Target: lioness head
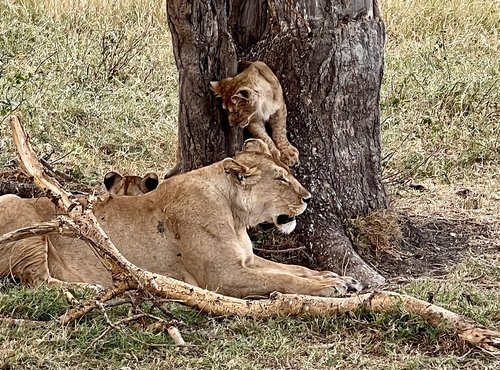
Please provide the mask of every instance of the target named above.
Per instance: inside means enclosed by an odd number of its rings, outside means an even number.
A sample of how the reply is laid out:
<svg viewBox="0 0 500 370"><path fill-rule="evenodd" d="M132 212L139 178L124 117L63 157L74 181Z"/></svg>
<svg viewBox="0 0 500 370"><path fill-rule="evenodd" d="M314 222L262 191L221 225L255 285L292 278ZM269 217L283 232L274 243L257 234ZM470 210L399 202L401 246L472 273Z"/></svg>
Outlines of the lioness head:
<svg viewBox="0 0 500 370"><path fill-rule="evenodd" d="M230 126L236 126L245 127L249 123L251 116L261 111L262 102L259 93L256 89L249 87L252 85L246 83L246 76L241 74L231 78L227 78L220 81L211 81L211 86L216 95L222 98L222 106L227 112Z"/></svg>
<svg viewBox="0 0 500 370"><path fill-rule="evenodd" d="M237 153L233 158L226 158L223 162L224 171L237 189L235 203L249 214L248 226L252 226L266 222L273 222L283 233L291 233L295 228L296 224L295 217L304 212L310 199L311 195L290 172L286 167L272 157L266 144L261 139L250 139L245 142L242 151Z"/></svg>
<svg viewBox="0 0 500 370"><path fill-rule="evenodd" d="M147 173L144 177L128 175L123 176L115 172L108 172L104 178L104 184L109 194L116 195L128 195L126 196L138 195L146 193L156 189L159 183L158 176L154 173Z"/></svg>

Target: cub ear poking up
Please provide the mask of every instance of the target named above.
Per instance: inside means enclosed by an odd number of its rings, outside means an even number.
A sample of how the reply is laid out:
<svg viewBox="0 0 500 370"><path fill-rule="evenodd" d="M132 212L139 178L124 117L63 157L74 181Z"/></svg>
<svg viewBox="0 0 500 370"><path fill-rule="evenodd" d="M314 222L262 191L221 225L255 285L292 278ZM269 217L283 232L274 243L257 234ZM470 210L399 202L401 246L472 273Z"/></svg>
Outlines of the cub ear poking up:
<svg viewBox="0 0 500 370"><path fill-rule="evenodd" d="M222 96L222 92L221 85L220 81L211 81L210 84L212 90L213 90L217 97L221 97Z"/></svg>
<svg viewBox="0 0 500 370"><path fill-rule="evenodd" d="M149 192L157 188L159 184L159 180L157 174L152 172L151 173L147 173L141 180L141 185L140 183L141 190L145 193Z"/></svg>
<svg viewBox="0 0 500 370"><path fill-rule="evenodd" d="M112 172L108 172L104 177L104 181L103 181L107 191L109 192L112 187L117 183L123 179L123 176L115 172L111 171Z"/></svg>
<svg viewBox="0 0 500 370"><path fill-rule="evenodd" d="M238 162L232 158L227 158L223 160L223 167L225 172L229 175L231 179L235 180L239 185L253 185L257 183L260 179L260 171L254 167L250 168Z"/></svg>
<svg viewBox="0 0 500 370"><path fill-rule="evenodd" d="M258 91L255 90L250 88L245 87L241 87L236 93L231 96L231 100L233 104L237 104L241 101L251 101L255 100L258 96Z"/></svg>

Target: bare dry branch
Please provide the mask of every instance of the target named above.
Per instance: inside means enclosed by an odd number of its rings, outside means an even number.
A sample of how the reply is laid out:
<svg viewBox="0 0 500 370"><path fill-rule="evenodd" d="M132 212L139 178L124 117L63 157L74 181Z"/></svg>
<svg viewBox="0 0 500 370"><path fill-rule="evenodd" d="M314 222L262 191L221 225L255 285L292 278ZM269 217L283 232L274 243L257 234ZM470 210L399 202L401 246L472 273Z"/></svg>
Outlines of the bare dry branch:
<svg viewBox="0 0 500 370"><path fill-rule="evenodd" d="M17 319L1 316L0 317L0 324L5 324L5 325L22 327L35 328L45 327L50 322L44 321L39 321L23 319Z"/></svg>
<svg viewBox="0 0 500 370"><path fill-rule="evenodd" d="M500 333L485 328L462 316L435 305L409 296L391 292L376 292L343 298L329 298L283 294L276 293L270 299L249 301L225 296L164 276L145 271L134 265L123 257L99 225L91 210L83 208L71 194L62 189L60 185L44 173L27 139L19 120L16 116L11 116L10 121L16 146L25 168L39 186L49 190L59 197L58 205L67 211L72 220L65 221L66 225L90 244L102 260L104 265L111 273L117 285L103 293L100 298L112 298L120 292L139 287L158 297L179 300L186 305L207 313L222 316L245 315L255 317L270 317L284 315L301 315L318 316L337 315L362 308L378 312L386 312L399 307L423 318L432 325L451 331L469 343L491 351L500 350ZM67 313L60 319L60 323L67 323L96 308L95 300Z"/></svg>
<svg viewBox="0 0 500 370"><path fill-rule="evenodd" d="M65 226L61 220L53 220L48 222L38 223L31 226L18 229L0 236L0 244L11 242L35 236L39 236L49 234L56 234L68 236L73 236L76 234Z"/></svg>
<svg viewBox="0 0 500 370"><path fill-rule="evenodd" d="M112 299L122 294L128 290L133 289L127 284L119 284L119 285L104 290L96 297L74 308L69 310L58 318L58 322L62 325L66 325L72 322L81 318L87 314L94 309L98 307L97 302L103 303Z"/></svg>

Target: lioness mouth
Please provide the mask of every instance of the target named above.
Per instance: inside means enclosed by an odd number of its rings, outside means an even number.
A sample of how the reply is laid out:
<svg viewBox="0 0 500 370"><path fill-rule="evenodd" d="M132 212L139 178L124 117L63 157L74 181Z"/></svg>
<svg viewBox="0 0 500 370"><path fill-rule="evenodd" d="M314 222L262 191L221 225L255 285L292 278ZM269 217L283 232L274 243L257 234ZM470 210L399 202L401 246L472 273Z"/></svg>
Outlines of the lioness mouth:
<svg viewBox="0 0 500 370"><path fill-rule="evenodd" d="M295 220L295 217L293 216L289 216L285 214L284 214L277 216L277 224L280 225L286 224L291 222Z"/></svg>

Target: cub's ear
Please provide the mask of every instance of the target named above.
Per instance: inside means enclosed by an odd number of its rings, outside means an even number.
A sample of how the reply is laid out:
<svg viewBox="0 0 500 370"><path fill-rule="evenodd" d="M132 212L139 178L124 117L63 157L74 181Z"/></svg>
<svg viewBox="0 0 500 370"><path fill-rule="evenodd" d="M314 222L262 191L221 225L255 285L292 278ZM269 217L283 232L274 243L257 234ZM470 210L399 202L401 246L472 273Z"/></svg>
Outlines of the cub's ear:
<svg viewBox="0 0 500 370"><path fill-rule="evenodd" d="M114 184L123 179L123 176L115 172L108 172L104 177L104 184L108 192L111 188L112 188Z"/></svg>
<svg viewBox="0 0 500 370"><path fill-rule="evenodd" d="M231 97L231 101L235 104L242 100L246 101L250 101L251 100L253 96L258 95L258 93L256 90L246 87L242 87Z"/></svg>
<svg viewBox="0 0 500 370"><path fill-rule="evenodd" d="M271 155L271 153L268 146L265 142L260 139L250 138L252 139L248 139L244 142L242 150L244 151L265 153L266 154Z"/></svg>
<svg viewBox="0 0 500 370"><path fill-rule="evenodd" d="M212 90L216 95L218 97L222 97L222 83L224 80L220 81L211 81L210 84Z"/></svg>
<svg viewBox="0 0 500 370"><path fill-rule="evenodd" d="M147 173L141 180L141 187L145 193L153 190L157 188L159 183L158 177L156 173Z"/></svg>
<svg viewBox="0 0 500 370"><path fill-rule="evenodd" d="M219 97L221 96L220 89L220 82L218 81L211 81L210 83L212 91Z"/></svg>
<svg viewBox="0 0 500 370"><path fill-rule="evenodd" d="M253 185L257 183L260 179L260 172L255 168L250 168L242 164L231 158L225 158L223 162L224 171L234 179L241 185Z"/></svg>

